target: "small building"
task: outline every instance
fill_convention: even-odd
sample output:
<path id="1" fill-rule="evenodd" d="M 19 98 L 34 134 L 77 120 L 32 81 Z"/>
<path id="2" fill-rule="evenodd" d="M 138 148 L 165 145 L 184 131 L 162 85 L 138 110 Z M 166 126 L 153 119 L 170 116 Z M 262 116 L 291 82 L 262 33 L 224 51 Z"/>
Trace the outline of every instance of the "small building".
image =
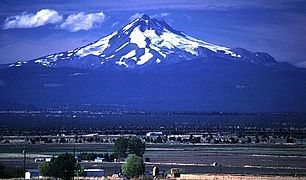
<path id="1" fill-rule="evenodd" d="M 40 162 L 44 162 L 45 160 L 45 158 L 35 158 L 34 161 L 36 163 Z"/>
<path id="2" fill-rule="evenodd" d="M 27 169 L 26 173 L 25 174 L 25 179 L 28 179 L 40 177 L 40 173 L 38 169 Z"/>
<path id="3" fill-rule="evenodd" d="M 86 177 L 101 177 L 105 176 L 105 174 L 104 169 L 84 169 L 84 170 Z"/>
<path id="4" fill-rule="evenodd" d="M 30 172 L 26 172 L 25 175 L 25 180 L 30 180 L 31 178 L 31 173 Z"/>
<path id="5" fill-rule="evenodd" d="M 94 162 L 104 162 L 105 158 L 102 158 L 98 157 L 94 159 Z"/>
<path id="6" fill-rule="evenodd" d="M 146 133 L 146 136 L 149 137 L 156 136 L 154 137 L 158 136 L 162 136 L 164 134 L 161 132 L 150 132 Z"/>

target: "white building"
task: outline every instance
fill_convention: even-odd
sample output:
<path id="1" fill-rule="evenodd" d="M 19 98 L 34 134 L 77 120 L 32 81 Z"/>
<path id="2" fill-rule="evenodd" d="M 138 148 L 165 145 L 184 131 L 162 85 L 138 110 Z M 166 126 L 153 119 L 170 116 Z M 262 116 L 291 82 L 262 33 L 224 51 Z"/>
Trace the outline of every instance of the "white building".
<path id="1" fill-rule="evenodd" d="M 147 138 L 148 137 L 157 136 L 161 136 L 164 134 L 161 132 L 150 132 L 146 133 Z"/>
<path id="2" fill-rule="evenodd" d="M 102 162 L 106 159 L 104 158 L 102 158 L 98 157 L 96 158 L 95 158 L 94 162 Z"/>

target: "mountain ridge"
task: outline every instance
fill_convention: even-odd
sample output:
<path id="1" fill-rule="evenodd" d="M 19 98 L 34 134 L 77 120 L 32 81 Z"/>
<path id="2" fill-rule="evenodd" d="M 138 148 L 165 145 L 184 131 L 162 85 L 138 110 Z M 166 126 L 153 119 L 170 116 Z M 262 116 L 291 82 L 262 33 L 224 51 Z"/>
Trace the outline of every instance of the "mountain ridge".
<path id="1" fill-rule="evenodd" d="M 122 28 L 92 43 L 75 49 L 45 56 L 29 61 L 19 61 L 8 66 L 12 67 L 27 66 L 37 64 L 48 67 L 73 67 L 80 68 L 95 69 L 117 65 L 127 68 L 144 67 L 151 64 L 164 64 L 175 63 L 181 61 L 195 59 L 201 57 L 223 57 L 232 60 L 242 60 L 265 65 L 275 65 L 277 63 L 273 57 L 266 53 L 256 52 L 254 53 L 241 48 L 229 48 L 205 42 L 194 38 L 180 31 L 178 31 L 169 26 L 164 20 L 160 20 L 144 15 L 140 18 L 136 19 Z"/>
<path id="2" fill-rule="evenodd" d="M 73 51 L 62 52 L 25 62 L 18 62 L 10 65 L 2 65 L 0 71 L 0 102 L 10 102 L 10 104 L 20 104 L 20 108 L 26 104 L 30 104 L 38 108 L 43 107 L 51 107 L 55 104 L 59 105 L 74 104 L 117 105 L 147 111 L 169 111 L 226 112 L 305 112 L 306 106 L 306 69 L 295 67 L 287 63 L 278 62 L 270 55 L 266 53 L 251 52 L 241 48 L 228 48 L 207 43 L 190 37 L 165 25 L 164 21 L 155 20 L 145 16 L 141 19 L 136 20 L 110 35 L 83 47 L 78 48 Z M 165 53 L 165 59 L 161 53 Z M 148 54 L 152 55 L 148 59 Z M 166 39 L 174 36 L 175 38 Z"/>

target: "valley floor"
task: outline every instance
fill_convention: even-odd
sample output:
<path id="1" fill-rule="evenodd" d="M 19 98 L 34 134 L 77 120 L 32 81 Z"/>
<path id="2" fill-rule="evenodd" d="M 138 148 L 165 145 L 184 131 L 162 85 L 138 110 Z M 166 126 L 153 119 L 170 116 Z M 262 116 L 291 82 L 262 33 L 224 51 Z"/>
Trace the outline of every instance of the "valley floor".
<path id="1" fill-rule="evenodd" d="M 145 162 L 146 172 L 151 171 L 154 166 L 165 172 L 169 171 L 172 168 L 179 168 L 190 174 L 201 174 L 205 173 L 212 174 L 235 174 L 239 175 L 244 174 L 243 178 L 255 176 L 279 176 L 292 177 L 297 176 L 302 177 L 306 177 L 306 145 L 233 145 L 229 144 L 215 145 L 169 144 L 147 144 L 144 158 L 150 158 L 150 162 Z M 23 159 L 22 150 L 25 145 L 27 149 L 26 169 L 37 169 L 40 164 L 33 160 L 38 157 L 48 157 L 66 152 L 73 153 L 74 147 L 76 151 L 76 155 L 82 152 L 93 152 L 108 153 L 112 152 L 113 144 L 103 144 L 99 143 L 85 144 L 0 144 L 0 164 L 2 164 L 10 169 L 17 168 L 22 169 L 23 165 Z M 106 175 L 111 175 L 119 172 L 123 162 L 105 162 L 81 161 L 80 164 L 86 168 L 100 168 L 105 170 Z M 223 175 L 215 177 L 222 180 Z M 239 179 L 239 176 L 234 176 L 233 179 Z M 209 178 L 213 178 L 215 176 L 210 175 Z"/>

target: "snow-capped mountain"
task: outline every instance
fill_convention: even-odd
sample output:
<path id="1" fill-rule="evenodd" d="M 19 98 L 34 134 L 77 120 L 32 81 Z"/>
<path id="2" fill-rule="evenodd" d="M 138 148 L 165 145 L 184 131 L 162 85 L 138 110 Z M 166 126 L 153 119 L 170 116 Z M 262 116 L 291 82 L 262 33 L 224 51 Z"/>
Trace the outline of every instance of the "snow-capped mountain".
<path id="1" fill-rule="evenodd" d="M 119 65 L 127 68 L 147 65 L 150 64 L 167 64 L 181 61 L 194 59 L 200 57 L 223 57 L 238 60 L 247 59 L 253 62 L 260 62 L 259 57 L 263 57 L 262 53 L 252 53 L 243 49 L 231 49 L 202 41 L 194 38 L 182 32 L 175 30 L 168 25 L 165 21 L 152 18 L 144 14 L 142 17 L 135 20 L 125 26 L 121 29 L 112 33 L 111 34 L 83 47 L 77 48 L 73 50 L 50 55 L 29 61 L 13 63 L 9 66 L 20 66 L 28 64 L 38 64 L 49 67 L 68 67 L 91 68 L 95 68 L 113 65 Z M 270 55 L 265 55 L 264 58 L 269 60 L 270 63 L 275 63 L 274 59 Z"/>
<path id="2" fill-rule="evenodd" d="M 295 67 L 289 64 L 276 62 L 274 58 L 267 53 L 253 52 L 240 48 L 228 48 L 208 43 L 191 37 L 182 32 L 173 29 L 164 21 L 151 18 L 145 15 L 117 31 L 88 45 L 70 51 L 58 53 L 32 60 L 0 66 L 0 103 L 5 102 L 2 107 L 6 107 L 9 104 L 29 104 L 38 107 L 49 107 L 53 105 L 73 104 L 77 106 L 81 104 L 112 105 L 114 104 L 138 109 L 154 111 L 212 111 L 245 112 L 286 112 L 291 111 L 304 112 L 306 108 L 306 73 L 305 69 Z"/>

